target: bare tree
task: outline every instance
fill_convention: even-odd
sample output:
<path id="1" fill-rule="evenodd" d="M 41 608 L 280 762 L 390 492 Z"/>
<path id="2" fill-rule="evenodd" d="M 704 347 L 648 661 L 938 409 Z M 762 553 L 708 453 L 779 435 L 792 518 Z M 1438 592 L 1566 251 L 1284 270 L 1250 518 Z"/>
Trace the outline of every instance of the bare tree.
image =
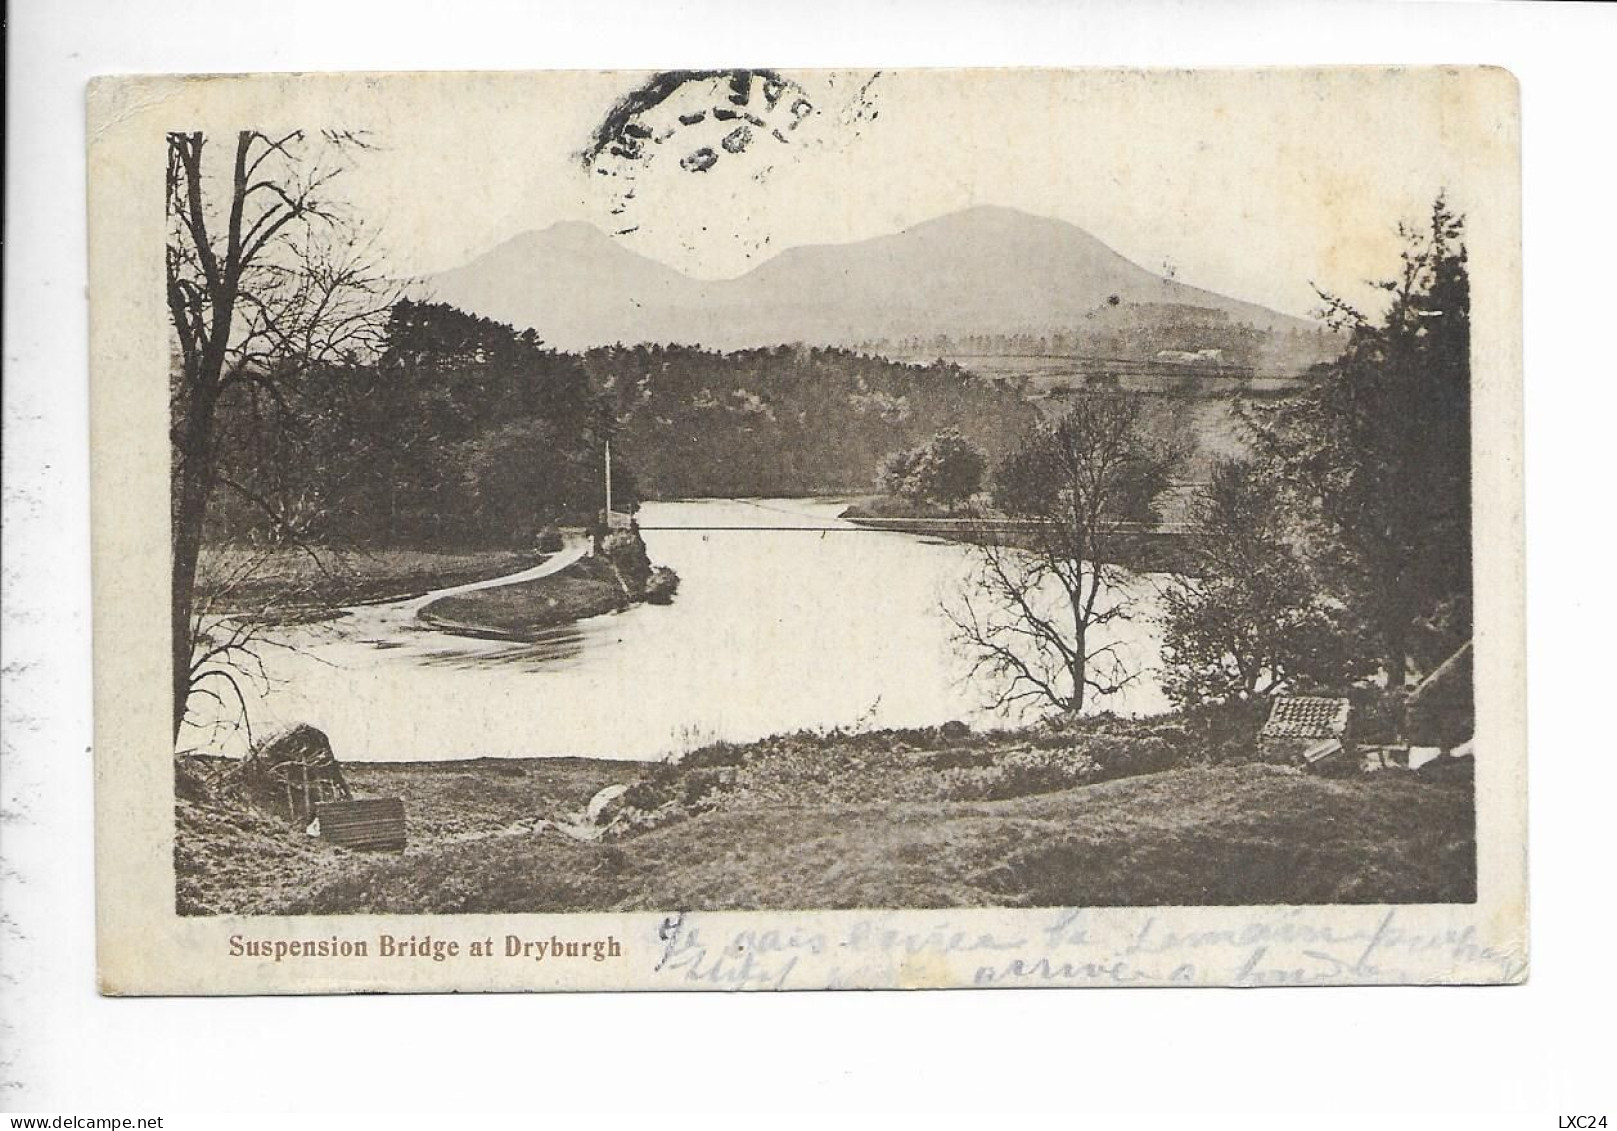
<path id="1" fill-rule="evenodd" d="M 1132 602 L 1125 587 L 1129 549 L 1158 520 L 1157 503 L 1181 457 L 1176 447 L 1151 441 L 1144 430 L 1139 399 L 1125 394 L 1081 397 L 1064 418 L 1036 429 L 997 471 L 993 497 L 999 510 L 1018 522 L 984 527 L 979 536 L 978 569 L 963 600 L 948 611 L 960 641 L 975 657 L 971 675 L 990 677 L 996 708 L 1006 710 L 1035 702 L 1073 715 L 1081 711 L 1088 697 L 1112 695 L 1137 677 L 1112 641 L 1095 642 L 1105 626 L 1130 618 Z"/>
<path id="2" fill-rule="evenodd" d="M 236 134 L 218 162 L 209 162 L 209 139 L 199 132 L 168 135 L 166 294 L 176 351 L 171 380 L 172 496 L 171 500 L 173 729 L 177 738 L 199 672 L 195 656 L 214 647 L 197 626 L 197 569 L 211 493 L 222 482 L 274 514 L 282 503 L 220 475 L 221 411 L 236 397 L 267 403 L 283 415 L 292 412 L 290 395 L 310 368 L 355 359 L 373 349 L 392 295 L 372 263 L 358 224 L 329 197 L 330 184 L 343 172 L 349 154 L 366 146 L 361 136 L 345 133 L 268 133 L 246 130 Z M 246 649 L 245 638 L 201 665 L 205 672 Z"/>
<path id="3" fill-rule="evenodd" d="M 253 741 L 250 698 L 267 693 L 273 683 L 263 659 L 264 649 L 275 644 L 263 634 L 272 610 L 264 604 L 250 611 L 241 607 L 241 590 L 250 584 L 272 551 L 258 550 L 220 556 L 212 576 L 203 577 L 199 571 L 188 634 L 187 699 L 207 699 L 216 705 L 214 729 L 241 730 L 250 747 Z"/>

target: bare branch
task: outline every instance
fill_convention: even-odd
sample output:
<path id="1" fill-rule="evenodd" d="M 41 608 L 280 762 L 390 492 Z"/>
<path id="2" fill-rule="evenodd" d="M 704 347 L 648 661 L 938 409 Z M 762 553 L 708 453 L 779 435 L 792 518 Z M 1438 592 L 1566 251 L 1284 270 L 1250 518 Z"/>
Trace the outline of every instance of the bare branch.
<path id="1" fill-rule="evenodd" d="M 1035 700 L 1069 713 L 1081 710 L 1089 693 L 1100 697 L 1118 692 L 1137 679 L 1110 638 L 1095 647 L 1091 635 L 1132 617 L 1128 571 L 1117 565 L 1123 537 L 1154 528 L 1157 497 L 1169 484 L 1176 453 L 1146 440 L 1138 398 L 1112 395 L 1083 398 L 1063 419 L 1037 428 L 1001 470 L 994 497 L 1008 513 L 1027 522 L 1017 548 L 995 544 L 995 531 L 985 531 L 977 552 L 979 569 L 963 609 L 950 614 L 958 642 L 976 658 L 971 672 L 1001 680 L 991 691 L 999 708 Z"/>
<path id="2" fill-rule="evenodd" d="M 322 194 L 343 171 L 343 157 L 322 165 L 319 153 L 346 154 L 369 146 L 362 134 L 340 131 L 267 133 L 244 129 L 216 170 L 203 169 L 207 140 L 202 133 L 172 133 L 168 139 L 166 183 L 169 218 L 165 297 L 178 357 L 171 385 L 174 492 L 172 513 L 174 729 L 177 738 L 191 691 L 221 665 L 236 671 L 229 684 L 238 694 L 265 674 L 256 654 L 262 645 L 249 628 L 204 624 L 222 596 L 197 587 L 202 534 L 213 489 L 221 483 L 271 516 L 278 538 L 300 543 L 304 526 L 319 513 L 319 504 L 274 482 L 264 485 L 220 472 L 222 446 L 243 442 L 232 421 L 258 421 L 260 398 L 273 406 L 278 428 L 297 420 L 298 405 L 288 395 L 309 372 L 373 350 L 397 285 L 384 282 L 358 232 Z M 244 583 L 239 576 L 226 579 L 226 594 Z M 208 196 L 216 184 L 221 189 L 211 211 Z"/>

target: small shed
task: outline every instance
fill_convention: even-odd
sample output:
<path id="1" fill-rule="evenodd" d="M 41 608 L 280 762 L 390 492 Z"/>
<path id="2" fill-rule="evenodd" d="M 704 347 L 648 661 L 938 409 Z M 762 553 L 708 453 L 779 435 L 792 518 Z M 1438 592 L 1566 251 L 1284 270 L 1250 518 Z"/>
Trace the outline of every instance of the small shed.
<path id="1" fill-rule="evenodd" d="M 403 852 L 407 843 L 406 819 L 403 800 L 399 798 L 367 798 L 354 800 L 325 802 L 318 804 L 315 809 L 321 837 L 331 843 L 352 849 Z"/>
<path id="2" fill-rule="evenodd" d="M 1342 752 L 1346 746 L 1350 704 L 1348 698 L 1295 696 L 1282 696 L 1275 699 L 1269 718 L 1259 733 L 1258 743 L 1260 759 L 1266 762 L 1311 766 Z"/>

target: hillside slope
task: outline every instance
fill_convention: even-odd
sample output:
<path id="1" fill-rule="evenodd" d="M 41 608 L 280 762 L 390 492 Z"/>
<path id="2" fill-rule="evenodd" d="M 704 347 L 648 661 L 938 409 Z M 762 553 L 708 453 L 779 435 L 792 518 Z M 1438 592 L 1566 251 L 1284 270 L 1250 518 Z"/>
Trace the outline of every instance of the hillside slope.
<path id="1" fill-rule="evenodd" d="M 274 885 L 225 875 L 250 835 L 205 817 L 209 811 L 183 805 L 180 812 L 181 907 L 193 913 L 509 913 L 619 910 L 997 906 L 1113 906 L 1448 902 L 1475 899 L 1475 847 L 1470 783 L 1431 782 L 1403 773 L 1334 781 L 1262 765 L 1183 769 L 1004 801 L 843 803 L 727 807 L 626 839 L 588 844 L 531 830 L 534 812 L 554 812 L 542 797 L 515 806 L 505 795 L 530 792 L 562 769 L 575 777 L 566 803 L 581 807 L 593 790 L 646 769 L 623 763 L 445 764 L 355 770 L 356 788 L 382 788 L 404 796 L 413 820 L 412 849 L 404 858 L 370 858 L 321 845 L 298 871 L 306 894 L 287 898 L 296 885 L 284 877 Z M 490 805 L 483 835 L 465 832 L 459 816 L 437 834 L 439 809 L 481 812 Z"/>
<path id="2" fill-rule="evenodd" d="M 1132 263 L 1077 226 L 995 206 L 982 206 L 927 221 L 895 234 L 846 244 L 794 247 L 733 280 L 698 281 L 622 247 L 589 225 L 568 222 L 518 236 L 461 268 L 432 277 L 424 284 L 431 298 L 533 330 L 557 348 L 574 349 L 615 343 L 676 342 L 728 349 L 789 343 L 848 345 L 870 340 L 943 335 L 1045 333 L 1072 328 L 1088 313 L 1108 305 L 1185 306 L 1217 311 L 1266 331 L 1313 330 L 1314 323 L 1160 277 Z"/>

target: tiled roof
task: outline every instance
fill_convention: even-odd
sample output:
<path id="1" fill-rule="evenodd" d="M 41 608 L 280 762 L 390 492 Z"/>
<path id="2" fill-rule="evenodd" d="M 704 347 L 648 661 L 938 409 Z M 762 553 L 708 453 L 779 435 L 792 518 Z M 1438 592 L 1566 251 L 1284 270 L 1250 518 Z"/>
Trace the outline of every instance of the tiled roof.
<path id="1" fill-rule="evenodd" d="M 1345 729 L 1350 705 L 1346 698 L 1287 696 L 1276 699 L 1269 718 L 1261 732 L 1261 737 L 1310 738 L 1322 738 L 1342 735 Z"/>

